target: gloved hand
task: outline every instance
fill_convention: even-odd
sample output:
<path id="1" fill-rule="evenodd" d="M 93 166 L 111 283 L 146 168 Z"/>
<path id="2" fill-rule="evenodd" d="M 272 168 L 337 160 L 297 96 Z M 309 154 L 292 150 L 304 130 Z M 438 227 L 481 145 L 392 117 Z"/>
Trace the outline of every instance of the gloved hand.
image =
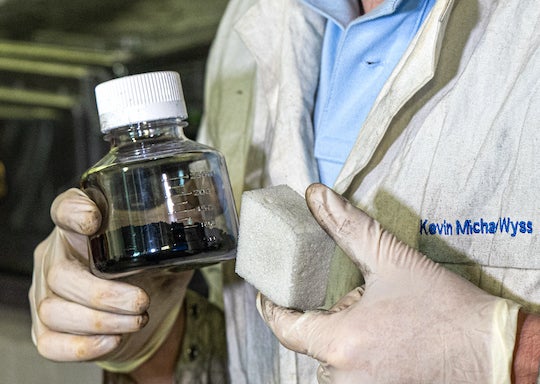
<path id="1" fill-rule="evenodd" d="M 179 313 L 187 287 L 193 272 L 189 271 L 165 274 L 161 271 L 137 274 L 121 280 L 105 280 L 94 276 L 89 270 L 89 241 L 87 236 L 97 231 L 101 222 L 100 212 L 92 200 L 78 189 L 71 189 L 56 198 L 51 208 L 51 215 L 56 226 L 50 236 L 35 248 L 33 279 L 29 294 L 32 317 L 32 338 L 39 351 L 44 357 L 58 361 L 80 361 L 101 359 L 101 365 L 110 371 L 129 372 L 149 358 L 158 348 L 168 334 Z"/>
<path id="2" fill-rule="evenodd" d="M 352 290 L 328 311 L 310 311 L 303 313 L 277 306 L 259 294 L 257 304 L 263 318 L 283 345 L 288 348 L 315 358 L 320 362 L 318 377 L 320 383 L 476 383 L 509 383 L 519 307 L 515 303 L 490 295 L 401 242 L 363 212 L 323 185 L 317 184 L 309 187 L 305 195 L 311 212 L 320 224 L 355 263 L 365 277 L 365 287 Z"/>

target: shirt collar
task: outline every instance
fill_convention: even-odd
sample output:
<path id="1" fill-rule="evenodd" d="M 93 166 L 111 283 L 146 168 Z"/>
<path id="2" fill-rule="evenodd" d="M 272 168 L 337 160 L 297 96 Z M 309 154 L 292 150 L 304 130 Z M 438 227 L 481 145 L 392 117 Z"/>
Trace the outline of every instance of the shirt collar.
<path id="1" fill-rule="evenodd" d="M 367 14 L 363 15 L 360 15 L 360 11 L 359 0 L 301 0 L 306 4 L 312 8 L 327 19 L 331 20 L 344 29 L 353 21 L 357 22 L 371 20 L 376 18 L 394 13 L 397 7 L 406 0 L 386 0 L 376 8 Z"/>

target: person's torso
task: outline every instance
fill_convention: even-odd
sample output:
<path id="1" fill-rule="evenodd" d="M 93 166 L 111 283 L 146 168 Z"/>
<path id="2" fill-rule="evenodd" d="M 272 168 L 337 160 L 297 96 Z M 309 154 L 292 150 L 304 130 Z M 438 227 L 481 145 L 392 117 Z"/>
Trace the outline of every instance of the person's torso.
<path id="1" fill-rule="evenodd" d="M 457 271 L 493 294 L 510 298 L 535 309 L 540 305 L 540 205 L 536 197 L 540 184 L 540 153 L 537 149 L 540 139 L 538 128 L 540 103 L 538 35 L 534 26 L 538 21 L 539 11 L 533 1 L 517 4 L 490 4 L 486 6 L 462 1 L 456 3 L 445 36 L 435 75 L 396 115 L 378 143 L 376 153 L 361 167 L 357 167 L 347 180 L 346 169 L 336 186 L 402 240 L 434 259 Z M 372 149 L 363 143 L 379 139 L 374 129 L 360 134 L 349 164 L 361 159 L 362 154 Z"/>
<path id="2" fill-rule="evenodd" d="M 438 1 L 414 45 L 398 66 L 379 96 L 335 185 L 334 189 L 365 210 L 399 238 L 494 294 L 513 299 L 535 310 L 540 303 L 540 204 L 534 199 L 540 184 L 538 169 L 540 134 L 537 127 L 540 116 L 538 35 L 535 30 L 540 11 L 533 0 L 512 3 L 460 0 L 452 7 Z M 230 124 L 229 129 L 216 125 L 208 128 L 214 144 L 234 161 L 228 171 L 244 176 L 234 186 L 238 197 L 243 189 L 287 183 L 300 193 L 318 177 L 314 160 L 311 116 L 316 88 L 316 55 L 320 54 L 320 40 L 324 24 L 311 13 L 303 18 L 297 14 L 309 12 L 292 0 L 283 0 L 276 2 L 257 2 L 236 24 L 240 39 L 253 57 L 253 85 L 242 89 L 253 97 Z M 306 366 L 274 344 L 269 344 L 269 353 L 260 358 L 248 352 L 271 337 L 255 311 L 252 287 L 236 282 L 225 288 L 226 310 L 230 325 L 241 318 L 240 323 L 228 330 L 230 351 L 235 355 L 230 367 L 237 370 L 238 382 L 315 382 L 313 365 L 305 369 L 305 375 L 296 377 Z M 279 30 L 279 19 L 286 16 L 291 21 L 303 22 L 303 31 L 310 37 L 294 40 L 294 29 Z M 273 6 L 281 8 L 273 23 L 261 24 Z M 250 142 L 240 148 L 229 138 L 232 132 Z M 352 276 L 336 275 L 332 278 L 346 280 Z M 216 98 L 226 88 L 215 88 Z M 219 109 L 206 113 L 220 115 Z M 287 13 L 289 4 L 295 12 Z"/>

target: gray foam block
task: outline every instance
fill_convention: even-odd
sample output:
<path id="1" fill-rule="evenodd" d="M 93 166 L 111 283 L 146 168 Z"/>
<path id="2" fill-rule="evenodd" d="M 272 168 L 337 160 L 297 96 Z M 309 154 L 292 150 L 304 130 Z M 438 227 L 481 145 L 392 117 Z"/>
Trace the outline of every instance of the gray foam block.
<path id="1" fill-rule="evenodd" d="M 304 198 L 288 186 L 279 186 L 244 192 L 242 196 L 238 245 L 236 261 L 236 273 L 242 277 L 275 303 L 286 307 L 304 310 L 317 308 L 324 304 L 331 260 L 336 246 L 334 242 L 318 224 L 309 211 Z"/>

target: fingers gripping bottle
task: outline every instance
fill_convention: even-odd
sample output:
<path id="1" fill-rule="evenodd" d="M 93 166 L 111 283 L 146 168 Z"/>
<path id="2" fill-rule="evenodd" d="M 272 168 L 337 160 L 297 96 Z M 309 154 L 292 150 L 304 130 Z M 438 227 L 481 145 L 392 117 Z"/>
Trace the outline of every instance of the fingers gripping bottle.
<path id="1" fill-rule="evenodd" d="M 238 222 L 224 157 L 215 150 L 186 138 L 183 133 L 187 117 L 180 77 L 176 72 L 155 72 L 115 79 L 98 85 L 95 91 L 101 129 L 111 146 L 109 152 L 81 177 L 81 187 L 97 204 L 103 216 L 102 227 L 91 239 L 91 271 L 99 277 L 116 278 L 136 273 L 149 268 L 164 267 L 168 268 L 191 269 L 233 258 L 236 250 Z"/>

